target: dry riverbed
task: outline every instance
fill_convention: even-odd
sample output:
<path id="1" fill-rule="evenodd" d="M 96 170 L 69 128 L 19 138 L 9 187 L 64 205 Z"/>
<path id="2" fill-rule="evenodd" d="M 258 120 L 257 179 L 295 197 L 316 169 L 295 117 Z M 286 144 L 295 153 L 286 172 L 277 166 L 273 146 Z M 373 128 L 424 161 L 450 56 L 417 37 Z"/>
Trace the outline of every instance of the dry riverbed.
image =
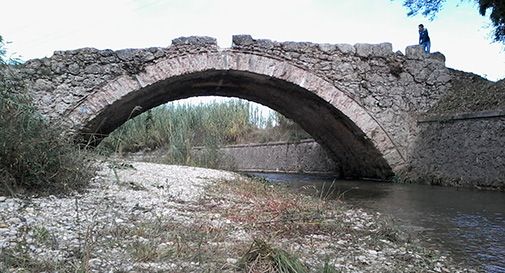
<path id="1" fill-rule="evenodd" d="M 103 163 L 101 169 L 85 192 L 63 197 L 54 196 L 25 199 L 0 197 L 0 272 L 477 272 L 454 262 L 436 250 L 424 248 L 413 236 L 397 230 L 389 219 L 377 213 L 349 207 L 338 200 L 328 200 L 312 197 L 294 193 L 284 188 L 228 172 L 198 168 L 135 162 Z"/>

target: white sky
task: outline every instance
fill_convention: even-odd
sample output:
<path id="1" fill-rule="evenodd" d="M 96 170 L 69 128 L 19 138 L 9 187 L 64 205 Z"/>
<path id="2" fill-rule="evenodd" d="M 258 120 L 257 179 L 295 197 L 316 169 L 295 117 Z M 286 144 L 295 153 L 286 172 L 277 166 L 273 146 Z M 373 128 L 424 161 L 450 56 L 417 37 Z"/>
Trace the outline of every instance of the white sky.
<path id="1" fill-rule="evenodd" d="M 201 35 L 215 37 L 221 47 L 230 47 L 232 34 L 250 34 L 255 38 L 262 38 L 280 41 L 304 41 L 324 43 L 369 43 L 392 42 L 394 50 L 404 50 L 407 45 L 416 44 L 418 39 L 417 26 L 421 22 L 428 28 L 432 42 L 432 52 L 439 51 L 446 55 L 448 67 L 480 74 L 492 80 L 505 79 L 505 53 L 502 45 L 490 42 L 489 18 L 480 16 L 473 0 L 448 0 L 446 7 L 432 23 L 422 16 L 408 18 L 401 0 L 210 0 L 90 0 L 83 1 L 68 0 L 1 0 L 2 13 L 0 17 L 0 34 L 10 43 L 7 47 L 9 51 L 24 60 L 52 55 L 52 51 L 91 47 L 106 49 L 137 48 L 170 45 L 172 39 L 182 36 Z"/>

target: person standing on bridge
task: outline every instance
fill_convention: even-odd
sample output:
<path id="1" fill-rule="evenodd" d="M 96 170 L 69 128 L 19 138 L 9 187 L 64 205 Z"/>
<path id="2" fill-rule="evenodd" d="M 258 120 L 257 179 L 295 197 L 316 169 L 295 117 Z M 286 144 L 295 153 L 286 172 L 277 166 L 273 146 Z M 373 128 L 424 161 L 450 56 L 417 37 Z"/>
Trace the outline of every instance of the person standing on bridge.
<path id="1" fill-rule="evenodd" d="M 422 46 L 425 53 L 430 53 L 430 46 L 431 48 L 430 38 L 428 34 L 428 30 L 426 28 L 425 29 L 423 24 L 419 24 L 418 28 L 419 30 L 419 45 L 421 45 Z"/>

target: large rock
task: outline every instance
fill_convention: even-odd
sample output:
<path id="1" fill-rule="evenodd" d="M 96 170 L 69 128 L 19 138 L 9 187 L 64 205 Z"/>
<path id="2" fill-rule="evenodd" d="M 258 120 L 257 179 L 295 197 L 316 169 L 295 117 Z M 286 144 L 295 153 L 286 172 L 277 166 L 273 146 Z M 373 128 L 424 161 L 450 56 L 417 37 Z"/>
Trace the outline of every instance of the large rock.
<path id="1" fill-rule="evenodd" d="M 373 51 L 373 45 L 364 43 L 359 43 L 354 45 L 355 49 L 356 47 L 356 55 L 360 57 L 368 57 L 372 55 Z"/>
<path id="2" fill-rule="evenodd" d="M 390 43 L 380 43 L 382 44 L 374 45 L 372 49 L 373 51 L 373 55 L 379 57 L 386 57 L 393 54 L 392 48 L 392 44 Z"/>
<path id="3" fill-rule="evenodd" d="M 423 46 L 417 45 L 406 46 L 405 54 L 407 59 L 421 60 L 425 58 L 427 54 L 424 51 L 422 47 Z"/>
<path id="4" fill-rule="evenodd" d="M 441 54 L 443 53 L 438 52 L 434 52 L 433 54 L 432 52 L 429 56 L 431 59 L 436 60 L 445 64 L 446 59 L 445 56 L 446 55 Z"/>
<path id="5" fill-rule="evenodd" d="M 354 46 L 349 44 L 337 44 L 336 46 L 339 51 L 345 54 L 355 54 L 356 52 L 356 50 Z"/>
<path id="6" fill-rule="evenodd" d="M 250 45 L 254 43 L 254 41 L 251 35 L 233 35 L 232 38 L 232 43 L 234 46 L 237 45 Z"/>

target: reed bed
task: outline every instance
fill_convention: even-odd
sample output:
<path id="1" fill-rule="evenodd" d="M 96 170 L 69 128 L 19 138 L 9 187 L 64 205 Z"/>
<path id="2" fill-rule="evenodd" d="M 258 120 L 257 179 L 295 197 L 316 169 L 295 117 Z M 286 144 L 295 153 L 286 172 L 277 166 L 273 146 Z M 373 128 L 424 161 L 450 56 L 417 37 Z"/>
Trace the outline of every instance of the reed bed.
<path id="1" fill-rule="evenodd" d="M 197 104 L 173 102 L 151 109 L 128 121 L 103 140 L 99 147 L 101 151 L 107 154 L 116 153 L 123 155 L 134 152 L 144 151 L 161 150 L 165 151 L 164 163 L 191 165 L 196 165 L 206 167 L 213 167 L 218 159 L 218 146 L 241 143 L 259 143 L 273 141 L 302 139 L 310 137 L 297 124 L 274 111 L 267 115 L 261 113 L 258 105 L 248 101 L 234 98 L 228 100 Z M 204 145 L 206 154 L 198 159 L 191 157 L 191 148 Z"/>

